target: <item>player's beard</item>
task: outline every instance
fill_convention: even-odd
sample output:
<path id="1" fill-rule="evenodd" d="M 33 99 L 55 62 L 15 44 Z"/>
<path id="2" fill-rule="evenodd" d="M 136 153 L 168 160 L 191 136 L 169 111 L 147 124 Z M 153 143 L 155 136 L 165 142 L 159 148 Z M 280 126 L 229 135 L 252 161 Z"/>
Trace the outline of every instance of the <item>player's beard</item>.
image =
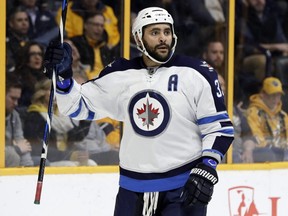
<path id="1" fill-rule="evenodd" d="M 146 41 L 144 40 L 143 39 L 143 43 L 146 49 L 146 50 L 150 56 L 158 61 L 163 62 L 165 62 L 170 58 L 172 50 L 171 47 L 171 45 L 165 44 L 161 44 L 154 47 L 150 47 Z M 161 46 L 166 46 L 168 50 L 168 51 L 167 55 L 164 56 L 157 53 L 157 48 Z"/>

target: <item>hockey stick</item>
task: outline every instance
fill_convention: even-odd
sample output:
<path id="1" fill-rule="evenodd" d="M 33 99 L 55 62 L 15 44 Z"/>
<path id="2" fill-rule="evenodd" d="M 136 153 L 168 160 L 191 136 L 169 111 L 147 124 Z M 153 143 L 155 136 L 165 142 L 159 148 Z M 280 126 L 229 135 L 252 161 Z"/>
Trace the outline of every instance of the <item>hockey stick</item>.
<path id="1" fill-rule="evenodd" d="M 54 68 L 53 72 L 51 85 L 50 92 L 48 107 L 46 123 L 43 137 L 43 141 L 41 157 L 39 168 L 37 184 L 35 196 L 34 204 L 40 204 L 41 195 L 43 182 L 44 175 L 46 162 L 48 149 L 48 140 L 51 128 L 52 119 L 53 111 L 53 101 L 55 97 L 54 93 L 54 89 L 56 86 L 56 73 Z M 63 44 L 64 32 L 67 10 L 68 0 L 63 0 L 62 5 L 62 11 L 59 30 L 59 34 L 58 37 L 61 42 L 61 44 Z"/>

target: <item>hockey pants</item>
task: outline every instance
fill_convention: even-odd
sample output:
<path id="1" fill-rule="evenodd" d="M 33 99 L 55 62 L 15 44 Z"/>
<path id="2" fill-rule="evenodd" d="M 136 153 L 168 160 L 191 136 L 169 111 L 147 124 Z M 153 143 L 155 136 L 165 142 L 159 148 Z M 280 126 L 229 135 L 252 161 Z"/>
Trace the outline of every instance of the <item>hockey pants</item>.
<path id="1" fill-rule="evenodd" d="M 185 208 L 182 206 L 183 202 L 181 195 L 183 188 L 182 188 L 161 192 L 159 194 L 158 202 L 156 212 L 151 215 L 154 216 L 206 216 L 207 207 L 203 206 L 196 206 Z M 116 199 L 115 209 L 114 212 L 114 216 L 144 216 L 142 215 L 144 201 L 143 200 L 143 193 L 139 193 L 131 191 L 125 189 L 120 187 Z"/>

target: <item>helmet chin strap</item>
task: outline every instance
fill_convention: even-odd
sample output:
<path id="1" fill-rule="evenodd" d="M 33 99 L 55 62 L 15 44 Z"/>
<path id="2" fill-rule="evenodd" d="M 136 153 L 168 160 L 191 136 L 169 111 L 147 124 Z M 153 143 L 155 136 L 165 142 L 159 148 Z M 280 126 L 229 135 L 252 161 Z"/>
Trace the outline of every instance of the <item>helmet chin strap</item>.
<path id="1" fill-rule="evenodd" d="M 165 61 L 164 62 L 157 60 L 150 55 L 146 50 L 146 48 L 143 53 L 145 54 L 143 55 L 145 55 L 151 60 L 159 64 L 163 64 L 167 63 L 170 59 L 172 57 L 173 53 L 170 53 L 170 54 L 169 58 Z"/>
<path id="2" fill-rule="evenodd" d="M 152 57 L 147 51 L 144 45 L 142 40 L 140 40 L 141 44 L 141 47 L 139 46 L 137 46 L 138 49 L 151 60 L 159 64 L 164 64 L 168 62 L 171 58 L 172 57 L 174 52 L 173 51 L 172 49 L 169 57 L 166 61 L 160 61 Z M 142 47 L 142 49 L 140 48 Z"/>

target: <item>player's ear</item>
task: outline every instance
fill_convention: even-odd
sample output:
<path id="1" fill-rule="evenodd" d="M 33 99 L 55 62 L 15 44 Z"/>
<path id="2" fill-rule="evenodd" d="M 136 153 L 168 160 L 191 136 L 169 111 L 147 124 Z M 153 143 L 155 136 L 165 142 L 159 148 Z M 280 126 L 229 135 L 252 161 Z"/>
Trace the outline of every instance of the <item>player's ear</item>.
<path id="1" fill-rule="evenodd" d="M 135 37 L 134 39 L 137 41 L 135 41 L 138 46 L 142 49 L 143 49 L 141 41 L 139 38 L 139 36 L 136 32 Z"/>
<path id="2" fill-rule="evenodd" d="M 136 34 L 135 37 L 136 35 L 135 39 L 137 44 L 140 45 L 141 43 L 139 37 L 139 36 L 136 32 Z"/>

